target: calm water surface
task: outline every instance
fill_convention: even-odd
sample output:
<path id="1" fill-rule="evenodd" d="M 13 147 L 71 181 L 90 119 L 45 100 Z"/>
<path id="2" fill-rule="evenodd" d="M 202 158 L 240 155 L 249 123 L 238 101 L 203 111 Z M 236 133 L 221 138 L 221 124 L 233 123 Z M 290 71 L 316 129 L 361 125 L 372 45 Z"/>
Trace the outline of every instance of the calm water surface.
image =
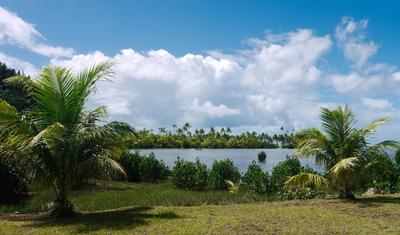
<path id="1" fill-rule="evenodd" d="M 205 164 L 209 167 L 213 165 L 214 160 L 220 160 L 228 158 L 234 162 L 235 166 L 239 168 L 240 172 L 246 172 L 247 168 L 253 160 L 257 160 L 257 154 L 261 151 L 265 151 L 267 155 L 267 159 L 265 163 L 258 163 L 265 170 L 271 172 L 272 168 L 281 161 L 285 160 L 286 156 L 290 156 L 294 153 L 294 149 L 203 149 L 199 150 L 195 149 L 144 149 L 139 152 L 146 154 L 153 152 L 158 159 L 163 160 L 171 169 L 178 155 L 184 160 L 194 161 L 197 156 L 203 164 Z M 308 165 L 318 170 L 314 165 L 314 158 L 308 159 L 300 159 L 302 165 Z"/>

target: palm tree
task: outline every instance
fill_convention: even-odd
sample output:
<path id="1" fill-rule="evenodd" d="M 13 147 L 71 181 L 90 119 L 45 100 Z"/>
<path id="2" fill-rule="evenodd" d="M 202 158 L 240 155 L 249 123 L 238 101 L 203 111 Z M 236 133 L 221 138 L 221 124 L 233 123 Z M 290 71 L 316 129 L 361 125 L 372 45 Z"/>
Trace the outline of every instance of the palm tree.
<path id="1" fill-rule="evenodd" d="M 36 79 L 27 80 L 23 77 L 14 77 L 7 80 L 9 84 L 22 87 L 32 98 L 32 106 L 20 112 L 5 101 L 0 101 L 0 142 L 10 142 L 26 155 L 29 167 L 34 178 L 54 189 L 56 195 L 55 206 L 52 214 L 56 216 L 68 216 L 74 213 L 72 204 L 69 200 L 69 193 L 72 187 L 88 177 L 94 177 L 103 174 L 117 173 L 124 174 L 123 170 L 120 166 L 112 157 L 122 153 L 126 148 L 122 140 L 123 136 L 132 134 L 133 130 L 128 124 L 120 122 L 112 122 L 99 125 L 106 118 L 106 110 L 104 106 L 89 110 L 84 109 L 88 98 L 96 89 L 95 82 L 109 78 L 112 74 L 111 63 L 107 62 L 86 69 L 76 74 L 65 68 L 59 67 L 47 67 L 43 69 Z"/>
<path id="2" fill-rule="evenodd" d="M 380 125 L 386 123 L 389 119 L 385 117 L 377 119 L 367 126 L 360 129 L 355 128 L 356 119 L 354 114 L 346 104 L 345 108 L 340 106 L 333 110 L 322 108 L 320 117 L 322 124 L 322 131 L 315 128 L 304 129 L 298 132 L 294 137 L 297 149 L 295 154 L 302 157 L 315 157 L 316 164 L 324 167 L 328 174 L 328 178 L 331 179 L 333 185 L 338 189 L 340 197 L 349 198 L 354 198 L 352 191 L 357 180 L 361 175 L 363 169 L 366 165 L 366 159 L 363 154 L 366 149 L 371 147 L 366 139 L 370 134 L 374 133 Z M 320 186 L 325 186 L 325 180 L 312 174 L 303 174 L 301 173 L 286 180 L 286 187 L 297 186 L 303 187 L 309 184 Z M 373 146 L 378 148 L 387 147 L 394 147 L 398 144 L 393 141 L 385 141 Z"/>

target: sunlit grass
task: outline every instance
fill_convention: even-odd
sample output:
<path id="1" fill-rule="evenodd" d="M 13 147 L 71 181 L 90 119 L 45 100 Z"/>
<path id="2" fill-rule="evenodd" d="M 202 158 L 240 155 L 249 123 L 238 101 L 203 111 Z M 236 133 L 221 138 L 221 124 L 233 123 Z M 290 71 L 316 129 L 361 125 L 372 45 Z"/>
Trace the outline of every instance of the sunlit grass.
<path id="1" fill-rule="evenodd" d="M 353 201 L 344 201 L 333 199 L 319 199 L 300 201 L 270 202 L 251 204 L 212 205 L 202 206 L 183 207 L 173 206 L 143 207 L 133 207 L 93 212 L 86 212 L 74 218 L 53 220 L 48 217 L 25 215 L 3 216 L 0 220 L 0 234 L 74 234 L 79 233 L 102 234 L 246 234 L 400 234 L 400 195 L 391 195 L 379 197 L 363 198 Z"/>
<path id="2" fill-rule="evenodd" d="M 72 193 L 72 201 L 78 211 L 93 211 L 115 209 L 123 207 L 140 206 L 189 206 L 213 204 L 249 203 L 256 202 L 267 201 L 268 197 L 264 195 L 260 195 L 253 192 L 246 187 L 241 187 L 239 193 L 231 193 L 227 191 L 203 191 L 201 192 L 177 189 L 169 182 L 155 184 L 114 182 L 106 181 L 96 181 L 95 184 L 88 187 L 84 190 L 76 191 Z M 33 212 L 42 211 L 49 207 L 51 202 L 52 197 L 51 192 L 43 192 L 27 201 L 16 205 L 0 205 L 0 212 Z"/>

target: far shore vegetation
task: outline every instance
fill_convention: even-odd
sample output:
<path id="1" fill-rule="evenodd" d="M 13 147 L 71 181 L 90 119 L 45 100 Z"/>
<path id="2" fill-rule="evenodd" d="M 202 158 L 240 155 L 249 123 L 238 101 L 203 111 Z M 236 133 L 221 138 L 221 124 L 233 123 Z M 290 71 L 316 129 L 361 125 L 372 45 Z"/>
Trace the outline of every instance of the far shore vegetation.
<path id="1" fill-rule="evenodd" d="M 149 148 L 197 148 L 195 149 L 207 148 L 211 149 L 218 148 L 281 148 L 287 148 L 291 149 L 295 147 L 293 139 L 293 132 L 280 127 L 280 134 L 276 134 L 270 135 L 264 132 L 260 133 L 247 131 L 236 135 L 232 133 L 231 127 L 223 127 L 218 129 L 213 127 L 209 128 L 210 129 L 198 128 L 192 129 L 190 123 L 185 123 L 181 128 L 174 124 L 171 131 L 164 128 L 159 128 L 157 132 L 145 129 L 135 131 L 135 135 L 129 138 L 129 143 L 132 148 L 144 149 Z"/>

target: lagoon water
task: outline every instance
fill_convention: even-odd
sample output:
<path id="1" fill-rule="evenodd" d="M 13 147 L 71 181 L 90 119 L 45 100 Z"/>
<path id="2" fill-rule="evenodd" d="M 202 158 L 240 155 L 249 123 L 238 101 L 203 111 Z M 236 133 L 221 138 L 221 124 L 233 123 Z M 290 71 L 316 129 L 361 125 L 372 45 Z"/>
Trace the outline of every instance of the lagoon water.
<path id="1" fill-rule="evenodd" d="M 271 172 L 273 167 L 281 161 L 285 160 L 286 156 L 290 156 L 294 153 L 294 149 L 199 149 L 144 149 L 139 152 L 146 154 L 153 152 L 158 159 L 163 160 L 171 169 L 178 155 L 184 160 L 194 161 L 197 156 L 200 160 L 200 161 L 207 165 L 207 167 L 211 167 L 215 159 L 216 160 L 220 160 L 228 158 L 231 159 L 238 168 L 241 173 L 246 172 L 247 168 L 253 160 L 257 161 L 257 154 L 261 151 L 265 151 L 267 155 L 267 159 L 265 163 L 258 163 L 265 171 Z M 308 159 L 300 159 L 302 165 L 308 165 L 317 170 L 319 169 L 314 164 L 314 158 Z"/>

